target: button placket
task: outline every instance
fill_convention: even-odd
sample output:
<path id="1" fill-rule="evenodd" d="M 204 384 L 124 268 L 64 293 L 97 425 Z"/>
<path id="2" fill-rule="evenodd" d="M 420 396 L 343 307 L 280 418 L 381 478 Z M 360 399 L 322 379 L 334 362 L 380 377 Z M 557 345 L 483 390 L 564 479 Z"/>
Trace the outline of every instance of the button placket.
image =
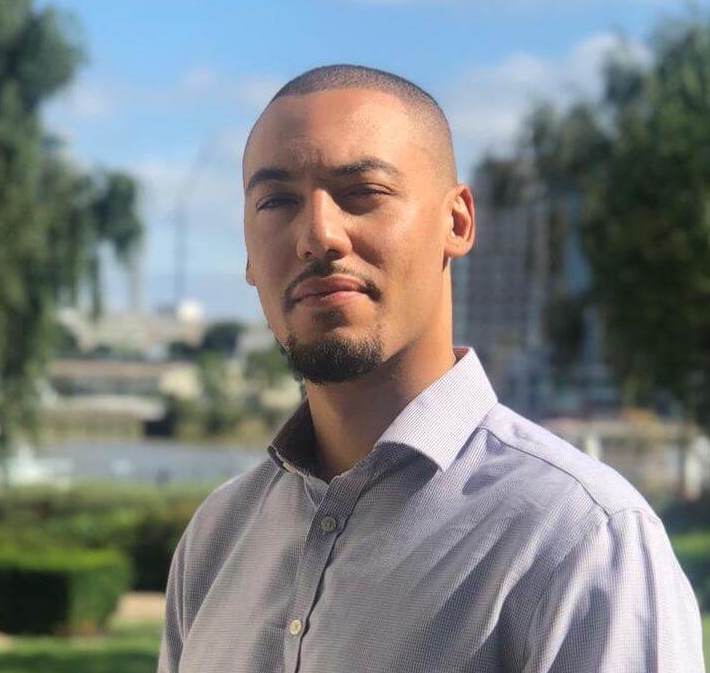
<path id="1" fill-rule="evenodd" d="M 337 532 L 352 511 L 364 486 L 368 479 L 368 474 L 363 471 L 344 481 L 332 482 L 327 489 L 309 529 L 295 578 L 296 590 L 291 606 L 291 613 L 294 617 L 288 624 L 288 635 L 284 642 L 284 661 L 286 673 L 296 673 L 299 667 L 300 649 L 306 629 L 310 612 L 314 605 L 318 589 L 337 538 L 333 533 Z M 331 514 L 320 516 L 323 511 L 329 511 L 337 514 L 337 518 Z"/>

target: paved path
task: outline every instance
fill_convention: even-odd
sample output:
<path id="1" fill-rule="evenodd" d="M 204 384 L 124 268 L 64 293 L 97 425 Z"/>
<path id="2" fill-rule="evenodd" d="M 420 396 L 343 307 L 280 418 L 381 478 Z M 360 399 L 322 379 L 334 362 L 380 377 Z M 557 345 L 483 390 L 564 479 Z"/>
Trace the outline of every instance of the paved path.
<path id="1" fill-rule="evenodd" d="M 148 621 L 162 621 L 164 617 L 165 601 L 164 595 L 159 592 L 129 592 L 122 597 L 119 603 L 114 619 L 121 621 L 131 621 L 135 622 Z"/>
<path id="2" fill-rule="evenodd" d="M 152 621 L 162 621 L 164 617 L 165 601 L 164 594 L 160 592 L 129 592 L 120 599 L 118 607 L 113 616 L 113 620 L 138 623 Z M 12 637 L 0 632 L 0 652 L 8 650 L 12 643 Z"/>

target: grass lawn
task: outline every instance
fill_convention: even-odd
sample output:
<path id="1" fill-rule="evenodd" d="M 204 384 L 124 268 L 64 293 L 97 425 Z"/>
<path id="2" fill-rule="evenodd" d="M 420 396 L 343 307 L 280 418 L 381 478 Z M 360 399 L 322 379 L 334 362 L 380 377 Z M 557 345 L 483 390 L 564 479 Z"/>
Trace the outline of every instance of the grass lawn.
<path id="1" fill-rule="evenodd" d="M 710 672 L 710 613 L 706 613 L 703 617 L 703 638 L 704 652 L 706 671 Z"/>
<path id="2" fill-rule="evenodd" d="M 14 637 L 10 649 L 0 649 L 0 673 L 155 673 L 162 625 L 158 622 L 140 623 L 116 623 L 105 636 L 63 639 L 48 637 Z"/>

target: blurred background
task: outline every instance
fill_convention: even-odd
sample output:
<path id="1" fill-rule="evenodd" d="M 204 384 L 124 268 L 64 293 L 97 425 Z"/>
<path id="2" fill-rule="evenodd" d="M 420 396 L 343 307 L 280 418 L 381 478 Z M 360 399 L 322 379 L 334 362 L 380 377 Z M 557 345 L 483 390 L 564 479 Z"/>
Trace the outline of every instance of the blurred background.
<path id="1" fill-rule="evenodd" d="M 660 513 L 704 613 L 706 660 L 710 651 L 710 2 L 557 0 L 340 0 L 300 2 L 12 0 L 0 3 L 0 673 L 141 673 L 155 670 L 162 618 L 162 596 L 172 551 L 197 504 L 218 484 L 265 459 L 268 441 L 302 396 L 263 320 L 256 292 L 245 283 L 240 159 L 244 141 L 260 110 L 284 82 L 310 67 L 337 62 L 364 64 L 397 72 L 436 96 L 451 121 L 460 179 L 471 184 L 477 203 L 477 248 L 453 266 L 456 343 L 474 345 L 503 401 L 626 475 Z"/>

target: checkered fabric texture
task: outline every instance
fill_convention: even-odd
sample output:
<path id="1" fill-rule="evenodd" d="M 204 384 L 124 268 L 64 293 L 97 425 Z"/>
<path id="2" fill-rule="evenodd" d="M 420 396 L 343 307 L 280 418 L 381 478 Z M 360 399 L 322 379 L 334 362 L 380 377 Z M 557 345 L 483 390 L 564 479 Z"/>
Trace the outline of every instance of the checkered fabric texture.
<path id="1" fill-rule="evenodd" d="M 620 474 L 499 404 L 473 349 L 456 349 L 458 363 L 411 402 L 382 435 L 366 458 L 328 483 L 317 476 L 310 411 L 306 400 L 280 431 L 263 462 L 220 487 L 207 498 L 190 523 L 175 552 L 168 585 L 166 622 L 158 673 L 703 673 L 700 616 L 694 594 L 674 555 L 661 522 L 641 495 Z"/>

